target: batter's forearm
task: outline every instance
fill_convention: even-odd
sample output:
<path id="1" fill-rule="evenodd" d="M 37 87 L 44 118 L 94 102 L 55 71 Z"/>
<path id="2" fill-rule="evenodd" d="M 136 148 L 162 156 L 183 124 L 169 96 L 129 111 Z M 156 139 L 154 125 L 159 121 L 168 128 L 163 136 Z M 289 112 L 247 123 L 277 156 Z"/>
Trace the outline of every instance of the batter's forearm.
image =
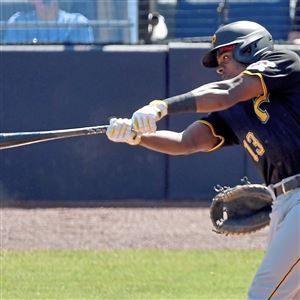
<path id="1" fill-rule="evenodd" d="M 226 90 L 215 90 L 211 89 L 213 90 L 207 90 L 203 92 L 201 90 L 200 92 L 194 91 L 192 92 L 196 100 L 197 110 L 197 112 L 214 112 L 224 110 L 232 106 L 237 103 L 231 98 Z"/>
<path id="2" fill-rule="evenodd" d="M 186 155 L 199 152 L 205 152 L 209 151 L 217 145 L 220 141 L 220 137 L 213 135 L 210 127 L 200 122 L 196 122 L 192 124 L 182 132 L 176 132 L 164 130 L 151 134 L 146 134 L 142 135 L 140 145 L 151 150 L 171 155 Z"/>
<path id="3" fill-rule="evenodd" d="M 164 101 L 167 105 L 167 110 L 169 115 L 171 114 L 189 112 L 211 112 L 223 110 L 228 108 L 236 104 L 237 100 L 230 94 L 230 90 L 234 87 L 234 84 L 230 84 L 226 82 L 217 82 L 215 83 L 208 84 L 195 89 L 190 92 L 176 96 L 165 99 Z"/>
<path id="4" fill-rule="evenodd" d="M 182 141 L 182 133 L 173 132 L 169 131 L 165 131 L 161 130 L 163 131 L 157 131 L 156 133 L 152 134 L 147 134 L 142 136 L 141 141 L 139 145 L 154 151 L 171 155 L 183 155 L 188 154 L 188 151 L 186 146 Z"/>
<path id="5" fill-rule="evenodd" d="M 163 101 L 167 103 L 168 111 L 168 115 L 179 113 L 194 112 L 211 112 L 223 110 L 229 108 L 236 103 L 230 99 L 227 91 L 221 90 L 205 90 L 207 91 L 200 90 L 198 91 L 196 90 L 191 92 L 177 96 L 171 97 Z"/>

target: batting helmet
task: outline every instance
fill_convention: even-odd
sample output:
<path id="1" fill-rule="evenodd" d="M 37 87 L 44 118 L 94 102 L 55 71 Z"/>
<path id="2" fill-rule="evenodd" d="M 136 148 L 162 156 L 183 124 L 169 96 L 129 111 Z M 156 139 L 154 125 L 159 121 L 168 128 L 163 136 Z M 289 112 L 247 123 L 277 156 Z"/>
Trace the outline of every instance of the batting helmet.
<path id="1" fill-rule="evenodd" d="M 216 58 L 217 50 L 225 46 L 234 45 L 233 54 L 234 59 L 241 63 L 248 65 L 259 60 L 264 53 L 273 49 L 273 40 L 271 34 L 262 26 L 254 22 L 248 21 L 239 21 L 230 23 L 219 28 L 215 33 L 212 39 L 212 44 L 213 48 L 202 58 L 202 62 L 205 67 L 217 67 L 218 63 Z"/>

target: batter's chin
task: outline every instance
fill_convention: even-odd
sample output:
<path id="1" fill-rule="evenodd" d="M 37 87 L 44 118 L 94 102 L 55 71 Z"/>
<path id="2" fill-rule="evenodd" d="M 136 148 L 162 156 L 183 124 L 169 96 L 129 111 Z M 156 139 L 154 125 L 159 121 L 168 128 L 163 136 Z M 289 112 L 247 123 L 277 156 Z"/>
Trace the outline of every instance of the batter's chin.
<path id="1" fill-rule="evenodd" d="M 223 75 L 222 78 L 224 80 L 228 80 L 233 78 L 238 75 Z"/>

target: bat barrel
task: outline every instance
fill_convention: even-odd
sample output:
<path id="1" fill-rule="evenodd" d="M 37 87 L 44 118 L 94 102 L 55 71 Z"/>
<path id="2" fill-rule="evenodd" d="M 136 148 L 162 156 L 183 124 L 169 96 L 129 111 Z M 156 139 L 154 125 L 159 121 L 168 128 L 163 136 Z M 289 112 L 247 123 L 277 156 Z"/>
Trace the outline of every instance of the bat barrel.
<path id="1" fill-rule="evenodd" d="M 4 149 L 23 146 L 25 145 L 53 140 L 57 139 L 61 139 L 80 136 L 100 134 L 105 133 L 109 125 L 104 125 L 102 126 L 97 126 L 77 128 L 70 129 L 56 130 L 47 131 L 27 132 L 0 133 L 0 149 Z"/>

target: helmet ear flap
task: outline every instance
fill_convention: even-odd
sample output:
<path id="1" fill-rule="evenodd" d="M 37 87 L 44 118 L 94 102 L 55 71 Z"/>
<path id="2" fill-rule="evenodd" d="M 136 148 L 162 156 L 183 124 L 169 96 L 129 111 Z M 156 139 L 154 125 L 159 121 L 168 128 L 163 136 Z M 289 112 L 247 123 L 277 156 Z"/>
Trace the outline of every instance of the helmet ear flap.
<path id="1" fill-rule="evenodd" d="M 245 64 L 250 64 L 254 58 L 254 57 L 256 50 L 256 43 L 252 43 L 243 47 L 243 45 L 241 44 L 237 45 L 236 49 L 235 47 L 234 56 L 235 60 Z"/>
<path id="2" fill-rule="evenodd" d="M 235 50 L 234 54 L 234 58 L 238 61 L 240 62 L 248 65 L 258 61 L 263 54 L 273 49 L 273 43 L 272 38 L 270 34 L 265 35 L 255 39 L 255 34 L 253 37 L 253 41 L 246 40 L 242 43 L 238 44 Z"/>

